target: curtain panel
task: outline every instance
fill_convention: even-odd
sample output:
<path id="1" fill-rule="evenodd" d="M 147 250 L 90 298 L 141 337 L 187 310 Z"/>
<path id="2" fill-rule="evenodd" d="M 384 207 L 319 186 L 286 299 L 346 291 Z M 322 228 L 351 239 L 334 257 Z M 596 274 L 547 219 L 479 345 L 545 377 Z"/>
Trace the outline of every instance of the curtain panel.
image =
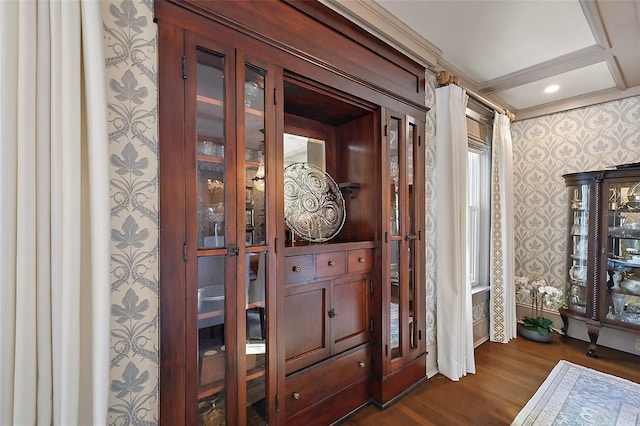
<path id="1" fill-rule="evenodd" d="M 475 373 L 471 292 L 467 251 L 467 222 L 468 210 L 467 177 L 468 147 L 466 117 L 465 113 L 468 96 L 463 89 L 454 84 L 436 89 L 436 219 L 437 239 L 436 244 L 437 352 L 438 368 L 439 372 L 452 380 L 457 380 L 469 373 Z"/>
<path id="2" fill-rule="evenodd" d="M 495 112 L 493 131 L 492 164 L 491 236 L 490 273 L 490 341 L 505 343 L 515 337 L 517 332 L 516 315 L 515 282 L 514 196 L 513 191 L 513 164 L 512 143 L 509 118 L 505 115 Z"/>
<path id="3" fill-rule="evenodd" d="M 52 1 L 0 1 L 0 221 L 3 236 L 0 245 L 0 424 L 101 425 L 107 422 L 110 361 L 109 357 L 110 321 L 109 245 L 110 233 L 108 147 L 101 2 L 76 0 Z"/>

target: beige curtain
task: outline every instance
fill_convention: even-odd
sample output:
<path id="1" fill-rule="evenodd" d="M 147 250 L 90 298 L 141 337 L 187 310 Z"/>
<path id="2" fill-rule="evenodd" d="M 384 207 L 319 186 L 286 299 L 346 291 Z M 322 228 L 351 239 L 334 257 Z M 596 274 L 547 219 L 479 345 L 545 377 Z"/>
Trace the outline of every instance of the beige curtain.
<path id="1" fill-rule="evenodd" d="M 468 210 L 467 177 L 468 140 L 466 122 L 466 108 L 468 97 L 463 89 L 455 85 L 450 85 L 436 89 L 436 224 L 437 233 L 436 240 L 437 349 L 438 371 L 452 380 L 457 380 L 468 373 L 475 373 L 470 275 L 467 259 L 467 214 Z"/>
<path id="2" fill-rule="evenodd" d="M 491 236 L 490 283 L 491 287 L 490 300 L 490 341 L 505 343 L 516 337 L 517 328 L 516 321 L 515 276 L 514 208 L 513 193 L 513 165 L 512 142 L 510 131 L 510 121 L 507 116 L 496 112 L 494 119 L 492 153 L 492 189 L 491 212 Z"/>
<path id="3" fill-rule="evenodd" d="M 110 229 L 107 121 L 100 2 L 73 0 L 0 1 L 0 222 L 1 226 L 0 257 L 0 425 L 98 425 L 107 423 L 109 379 L 109 311 L 110 307 L 109 248 Z"/>

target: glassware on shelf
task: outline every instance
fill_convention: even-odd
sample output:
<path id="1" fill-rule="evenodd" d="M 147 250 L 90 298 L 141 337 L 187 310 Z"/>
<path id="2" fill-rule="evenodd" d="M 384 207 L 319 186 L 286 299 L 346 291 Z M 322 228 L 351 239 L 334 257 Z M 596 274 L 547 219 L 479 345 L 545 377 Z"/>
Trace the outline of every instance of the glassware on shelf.
<path id="1" fill-rule="evenodd" d="M 197 149 L 199 154 L 209 156 L 224 158 L 224 145 L 220 143 L 215 142 L 208 140 L 200 140 L 197 145 Z"/>
<path id="2" fill-rule="evenodd" d="M 585 266 L 577 265 L 573 265 L 570 269 L 569 274 L 570 278 L 575 281 L 586 281 L 587 275 L 587 269 Z"/>
<path id="3" fill-rule="evenodd" d="M 622 314 L 624 311 L 626 296 L 625 294 L 616 292 L 612 292 L 612 297 L 614 309 L 615 314 Z"/>
<path id="4" fill-rule="evenodd" d="M 259 89 L 259 85 L 255 82 L 251 81 L 247 81 L 246 83 L 245 81 L 245 99 L 244 103 L 247 108 L 250 108 L 252 103 L 256 97 L 258 93 Z"/>

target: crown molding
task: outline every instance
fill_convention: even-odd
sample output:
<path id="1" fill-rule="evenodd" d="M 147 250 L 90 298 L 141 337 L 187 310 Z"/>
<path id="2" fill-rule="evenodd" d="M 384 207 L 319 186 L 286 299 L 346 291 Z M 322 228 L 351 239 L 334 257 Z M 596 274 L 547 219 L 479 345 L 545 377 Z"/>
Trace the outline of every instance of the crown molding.
<path id="1" fill-rule="evenodd" d="M 520 121 L 546 115 L 589 106 L 601 103 L 609 102 L 630 97 L 640 96 L 640 85 L 623 91 L 615 88 L 608 89 L 579 96 L 534 107 L 522 109 L 517 111 L 515 121 Z"/>
<path id="2" fill-rule="evenodd" d="M 376 2 L 364 0 L 319 0 L 319 2 L 337 12 L 367 31 L 390 45 L 420 64 L 428 68 L 436 67 L 442 51 L 394 16 Z"/>

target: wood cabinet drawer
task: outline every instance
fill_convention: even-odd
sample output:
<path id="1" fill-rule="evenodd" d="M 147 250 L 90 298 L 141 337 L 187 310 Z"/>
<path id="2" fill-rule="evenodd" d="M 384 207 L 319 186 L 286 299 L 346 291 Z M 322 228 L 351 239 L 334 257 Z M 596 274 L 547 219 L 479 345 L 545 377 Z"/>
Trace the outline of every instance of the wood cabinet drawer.
<path id="1" fill-rule="evenodd" d="M 335 252 L 320 253 L 316 255 L 316 276 L 319 278 L 323 278 L 345 274 L 346 270 L 346 260 L 344 251 L 337 251 Z"/>
<path id="2" fill-rule="evenodd" d="M 348 252 L 348 272 L 360 272 L 367 271 L 371 270 L 373 262 L 373 249 L 359 249 L 357 250 L 352 250 Z"/>
<path id="3" fill-rule="evenodd" d="M 285 408 L 287 417 L 337 392 L 353 383 L 366 378 L 371 374 L 371 350 L 369 345 L 356 351 L 336 356 L 325 361 L 315 366 L 310 367 L 286 378 L 285 391 Z"/>
<path id="4" fill-rule="evenodd" d="M 291 256 L 285 257 L 285 279 L 286 283 L 295 283 L 308 281 L 312 281 L 314 278 L 314 259 L 313 255 L 297 255 L 295 256 Z"/>

